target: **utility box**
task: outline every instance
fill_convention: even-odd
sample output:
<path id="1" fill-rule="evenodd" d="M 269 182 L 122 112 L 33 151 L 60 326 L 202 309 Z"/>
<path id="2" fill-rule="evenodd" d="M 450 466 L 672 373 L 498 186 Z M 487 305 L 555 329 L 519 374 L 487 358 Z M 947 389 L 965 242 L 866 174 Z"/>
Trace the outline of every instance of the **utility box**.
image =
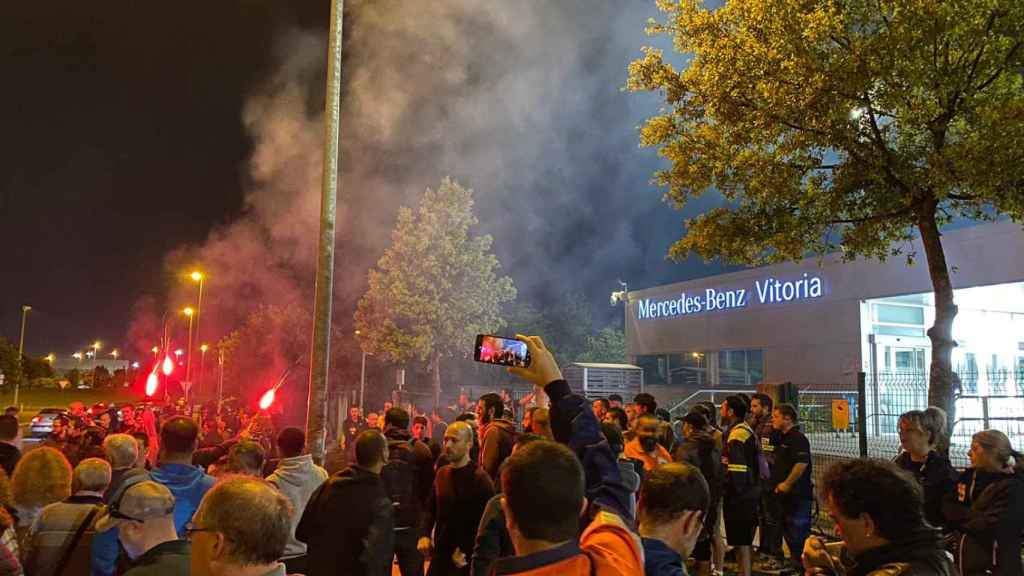
<path id="1" fill-rule="evenodd" d="M 629 364 L 583 363 L 574 363 L 565 370 L 563 375 L 573 391 L 589 399 L 606 398 L 612 394 L 618 394 L 627 402 L 631 401 L 633 397 L 644 390 L 643 375 L 643 369 L 638 366 Z"/>

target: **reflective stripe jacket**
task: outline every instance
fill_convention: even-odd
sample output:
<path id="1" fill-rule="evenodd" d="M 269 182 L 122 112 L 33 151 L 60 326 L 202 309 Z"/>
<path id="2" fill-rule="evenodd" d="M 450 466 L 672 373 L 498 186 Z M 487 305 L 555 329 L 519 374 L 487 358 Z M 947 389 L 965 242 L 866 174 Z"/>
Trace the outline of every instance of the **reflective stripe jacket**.
<path id="1" fill-rule="evenodd" d="M 756 497 L 759 493 L 759 474 L 756 444 L 759 440 L 751 428 L 744 421 L 730 427 L 726 449 L 723 454 L 723 464 L 726 470 L 724 495 L 728 497 Z"/>

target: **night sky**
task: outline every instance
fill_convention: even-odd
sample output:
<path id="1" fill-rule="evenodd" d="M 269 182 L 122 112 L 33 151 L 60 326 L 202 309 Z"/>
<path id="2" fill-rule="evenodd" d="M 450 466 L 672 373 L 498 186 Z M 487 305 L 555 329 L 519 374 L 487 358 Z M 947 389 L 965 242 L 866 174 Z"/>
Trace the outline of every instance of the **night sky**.
<path id="1" fill-rule="evenodd" d="M 158 14 L 153 3 L 10 3 L 0 26 L 4 81 L 0 96 L 3 137 L 0 141 L 0 244 L 6 253 L 0 279 L 0 335 L 16 342 L 22 303 L 32 304 L 26 352 L 67 354 L 98 338 L 118 347 L 125 340 L 133 305 L 144 295 L 165 296 L 180 279 L 169 269 L 166 256 L 180 246 L 202 244 L 211 232 L 241 217 L 246 193 L 246 164 L 255 144 L 240 119 L 247 97 L 273 72 L 276 41 L 289 30 L 325 36 L 329 9 L 326 1 L 222 0 L 168 4 Z M 544 274 L 567 274 L 573 266 L 596 267 L 575 286 L 569 277 L 557 288 L 532 286 L 530 278 L 542 273 L 525 267 L 510 239 L 521 237 L 522 231 L 504 228 L 496 234 L 496 250 L 525 294 L 548 294 L 571 288 L 584 291 L 599 316 L 614 318 L 606 297 L 621 276 L 637 288 L 714 272 L 697 262 L 680 265 L 663 261 L 669 242 L 680 233 L 681 215 L 666 207 L 648 181 L 658 161 L 653 152 L 637 150 L 635 126 L 655 106 L 652 98 L 638 111 L 635 96 L 622 93 L 626 64 L 647 41 L 641 30 L 654 2 L 630 2 L 632 20 L 620 25 L 636 32 L 612 51 L 581 63 L 608 73 L 607 89 L 586 102 L 604 118 L 614 119 L 607 146 L 565 151 L 564 161 L 577 167 L 563 172 L 561 160 L 537 168 L 551 185 L 574 190 L 548 211 L 530 212 L 552 220 L 533 224 L 552 259 Z M 568 143 L 595 139 L 593 127 L 552 128 L 550 149 L 565 150 Z M 381 246 L 365 247 L 340 261 L 364 266 L 344 273 L 364 277 L 366 263 L 377 259 Z M 499 218 L 495 212 L 517 204 L 506 200 L 480 200 L 481 223 Z M 474 181 L 472 168 L 443 166 L 479 191 L 487 182 Z M 358 17 L 346 22 L 346 40 L 365 46 Z M 569 97 L 553 102 L 554 115 L 563 119 L 576 104 Z M 603 205 L 601 183 L 615 182 L 618 201 Z M 604 2 L 598 21 L 614 21 L 615 2 Z M 499 180 L 494 188 L 515 198 L 515 184 Z M 614 235 L 607 232 L 616 217 L 628 220 Z M 437 184 L 439 174 L 423 174 L 422 185 Z M 585 36 L 586 41 L 602 46 L 602 38 Z"/>

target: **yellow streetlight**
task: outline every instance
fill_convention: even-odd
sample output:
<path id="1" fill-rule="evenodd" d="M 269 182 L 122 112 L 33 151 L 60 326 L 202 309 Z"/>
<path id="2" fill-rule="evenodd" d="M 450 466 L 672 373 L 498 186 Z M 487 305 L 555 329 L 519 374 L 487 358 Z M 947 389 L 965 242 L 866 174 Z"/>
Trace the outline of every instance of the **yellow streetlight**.
<path id="1" fill-rule="evenodd" d="M 192 281 L 198 284 L 198 297 L 194 320 L 195 326 L 195 336 L 196 340 L 201 340 L 200 323 L 205 275 L 203 272 L 197 269 L 192 271 L 189 276 Z M 192 353 L 192 319 L 190 315 L 190 333 L 188 353 L 188 362 L 186 370 L 186 379 L 191 381 L 190 375 L 190 369 Z"/>
<path id="2" fill-rule="evenodd" d="M 79 360 L 80 363 L 83 358 L 83 354 L 80 352 L 76 352 L 72 354 L 72 357 L 78 360 Z"/>
<path id="3" fill-rule="evenodd" d="M 151 350 L 155 357 L 156 356 L 159 354 L 159 348 L 158 346 L 154 346 Z"/>
<path id="4" fill-rule="evenodd" d="M 190 278 L 194 281 L 199 282 L 204 279 L 204 276 L 200 271 L 196 270 L 198 271 L 194 271 L 190 274 Z"/>
<path id="5" fill-rule="evenodd" d="M 99 363 L 99 352 L 101 348 L 101 342 L 97 340 L 91 347 L 93 349 L 94 371 L 92 387 L 96 388 L 98 384 L 97 382 Z"/>
<path id="6" fill-rule="evenodd" d="M 185 381 L 191 383 L 191 366 L 193 339 L 193 322 L 195 315 L 195 310 L 191 306 L 184 308 L 183 312 L 188 318 L 188 342 L 186 362 L 186 372 Z M 186 390 L 186 398 L 188 397 L 188 393 Z"/>
<path id="7" fill-rule="evenodd" d="M 53 364 L 55 361 L 55 354 L 51 353 L 45 357 L 45 359 L 48 363 Z"/>
<path id="8" fill-rule="evenodd" d="M 201 353 L 200 362 L 200 371 L 197 384 L 199 388 L 200 396 L 202 392 L 202 386 L 204 378 L 205 372 L 205 353 L 209 350 L 209 346 L 205 343 L 198 346 Z"/>
<path id="9" fill-rule="evenodd" d="M 111 356 L 115 359 L 117 359 L 119 355 L 119 351 L 116 349 L 115 349 L 111 351 L 110 356 Z"/>

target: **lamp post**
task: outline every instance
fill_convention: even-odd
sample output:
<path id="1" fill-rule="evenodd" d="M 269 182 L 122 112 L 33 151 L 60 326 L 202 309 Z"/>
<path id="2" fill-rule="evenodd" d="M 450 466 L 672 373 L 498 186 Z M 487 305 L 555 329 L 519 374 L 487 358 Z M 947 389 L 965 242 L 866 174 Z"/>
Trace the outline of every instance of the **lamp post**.
<path id="1" fill-rule="evenodd" d="M 22 317 L 19 341 L 19 346 L 17 363 L 19 370 L 18 376 L 15 380 L 14 387 L 14 398 L 13 402 L 16 407 L 18 403 L 19 387 L 22 374 L 21 375 L 22 360 L 24 348 L 24 340 L 28 313 L 32 308 L 28 305 L 22 305 Z"/>
<path id="2" fill-rule="evenodd" d="M 199 348 L 201 353 L 200 364 L 200 370 L 198 382 L 198 388 L 200 395 L 202 392 L 202 386 L 204 378 L 205 370 L 205 355 L 209 348 L 207 344 L 201 344 Z"/>
<path id="3" fill-rule="evenodd" d="M 195 336 L 196 340 L 201 342 L 200 327 L 200 322 L 205 276 L 200 270 L 194 270 L 189 276 L 192 281 L 198 283 L 198 297 L 194 320 L 195 326 Z M 190 359 L 193 351 L 191 340 L 190 342 L 188 352 Z M 186 374 L 190 377 L 190 373 Z"/>
<path id="4" fill-rule="evenodd" d="M 97 341 L 90 347 L 93 348 L 94 372 L 93 380 L 92 384 L 94 389 L 98 387 L 98 380 L 97 382 L 99 364 L 98 360 L 99 356 L 99 351 L 101 348 L 101 341 Z"/>
<path id="5" fill-rule="evenodd" d="M 223 393 L 224 367 L 224 349 L 219 347 L 218 354 L 219 373 L 217 389 L 217 410 L 218 418 L 221 414 L 222 401 Z"/>
<path id="6" fill-rule="evenodd" d="M 192 307 L 187 307 L 182 311 L 188 319 L 188 339 L 186 363 L 186 371 L 185 380 L 191 383 L 191 362 L 192 354 L 193 322 L 195 315 L 195 311 Z"/>
<path id="7" fill-rule="evenodd" d="M 365 380 L 366 358 L 367 355 L 365 351 L 362 351 L 360 384 L 359 405 L 362 410 L 364 404 Z M 362 333 L 357 329 L 354 333 L 357 337 Z"/>

